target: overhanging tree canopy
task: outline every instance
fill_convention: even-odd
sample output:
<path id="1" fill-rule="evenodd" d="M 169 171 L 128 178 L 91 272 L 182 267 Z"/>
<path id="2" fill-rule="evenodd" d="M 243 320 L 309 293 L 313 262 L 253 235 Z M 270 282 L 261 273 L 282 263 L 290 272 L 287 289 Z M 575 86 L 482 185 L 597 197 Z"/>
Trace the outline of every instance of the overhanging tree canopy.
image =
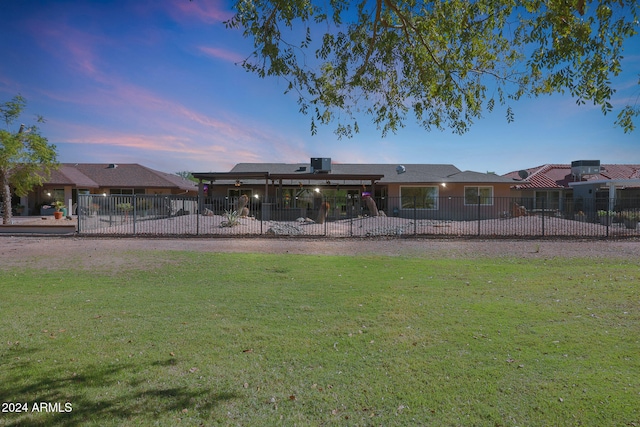
<path id="1" fill-rule="evenodd" d="M 38 128 L 34 125 L 30 126 L 20 125 L 17 131 L 12 132 L 10 128 L 18 119 L 26 106 L 26 100 L 21 96 L 16 96 L 10 101 L 0 104 L 0 115 L 5 123 L 6 129 L 0 129 L 0 190 L 2 194 L 3 212 L 3 224 L 9 223 L 11 218 L 11 186 L 13 186 L 17 195 L 26 195 L 35 185 L 40 185 L 48 175 L 51 169 L 57 167 L 57 154 L 55 145 L 48 144 L 47 139 L 40 135 Z M 42 123 L 43 119 L 39 117 L 37 121 Z"/>
<path id="2" fill-rule="evenodd" d="M 311 114 L 311 129 L 315 134 L 317 124 L 337 123 L 336 134 L 349 136 L 358 130 L 357 117 L 364 113 L 370 115 L 383 134 L 401 127 L 411 112 L 423 128 L 449 129 L 462 134 L 486 111 L 492 111 L 497 103 L 506 107 L 507 121 L 514 120 L 509 101 L 526 96 L 569 92 L 579 103 L 594 102 L 606 114 L 613 109 L 611 101 L 615 91 L 610 79 L 620 73 L 624 41 L 637 33 L 640 6 L 636 0 L 459 0 L 437 1 L 393 0 L 325 0 L 239 0 L 234 3 L 236 13 L 226 26 L 243 29 L 245 37 L 253 40 L 255 50 L 241 65 L 262 77 L 275 76 L 288 80 L 288 90 L 297 92 L 301 112 Z M 634 120 L 640 113 L 636 99 L 619 113 L 616 123 L 627 132 L 634 130 Z"/>

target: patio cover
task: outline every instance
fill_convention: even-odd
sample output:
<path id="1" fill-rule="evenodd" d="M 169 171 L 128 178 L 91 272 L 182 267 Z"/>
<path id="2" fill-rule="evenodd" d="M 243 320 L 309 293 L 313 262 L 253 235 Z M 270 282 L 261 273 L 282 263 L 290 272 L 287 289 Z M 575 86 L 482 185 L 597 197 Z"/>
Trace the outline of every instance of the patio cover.
<path id="1" fill-rule="evenodd" d="M 281 184 L 283 180 L 312 181 L 370 181 L 372 186 L 385 175 L 381 174 L 344 174 L 322 173 L 284 173 L 256 172 L 203 172 L 199 173 L 192 173 L 193 177 L 199 180 L 199 195 L 203 196 L 203 181 L 213 182 L 219 180 L 225 180 L 254 179 L 258 180 L 265 179 L 265 198 L 264 202 L 268 202 L 268 188 L 270 179 L 274 184 L 276 180 Z"/>
<path id="2" fill-rule="evenodd" d="M 611 211 L 614 209 L 615 193 L 616 188 L 632 186 L 633 187 L 640 186 L 640 179 L 612 179 L 610 180 L 596 180 L 580 182 L 573 182 L 569 183 L 569 187 L 584 186 L 607 186 L 609 190 L 609 206 L 608 210 Z"/>

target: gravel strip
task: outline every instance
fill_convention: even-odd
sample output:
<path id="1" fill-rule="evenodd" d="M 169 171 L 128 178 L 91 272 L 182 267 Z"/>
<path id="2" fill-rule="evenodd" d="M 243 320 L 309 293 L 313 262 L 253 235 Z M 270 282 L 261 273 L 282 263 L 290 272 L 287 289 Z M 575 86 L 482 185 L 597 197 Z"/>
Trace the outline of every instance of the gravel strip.
<path id="1" fill-rule="evenodd" d="M 128 265 L 133 262 L 127 255 L 128 251 L 185 251 L 211 252 L 331 255 L 371 255 L 463 258 L 500 257 L 534 258 L 575 257 L 631 259 L 640 260 L 640 240 L 634 239 L 613 241 L 588 239 L 582 240 L 525 240 L 503 239 L 491 240 L 469 239 L 403 238 L 306 238 L 302 237 L 250 238 L 113 238 L 0 236 L 0 268 L 16 267 L 57 268 L 91 268 L 102 267 L 111 268 Z"/>

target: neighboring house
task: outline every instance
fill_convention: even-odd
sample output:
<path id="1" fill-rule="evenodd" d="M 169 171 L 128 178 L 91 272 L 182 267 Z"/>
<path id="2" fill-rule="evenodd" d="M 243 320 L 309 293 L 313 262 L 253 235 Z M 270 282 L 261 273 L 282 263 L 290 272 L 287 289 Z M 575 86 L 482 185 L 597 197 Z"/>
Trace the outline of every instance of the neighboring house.
<path id="1" fill-rule="evenodd" d="M 172 194 L 197 195 L 197 186 L 194 182 L 173 174 L 157 171 L 138 164 L 105 164 L 83 163 L 62 163 L 59 169 L 53 171 L 45 183 L 20 200 L 20 203 L 28 208 L 26 214 L 37 215 L 41 214 L 41 206 L 49 204 L 57 200 L 63 201 L 67 205 L 70 199 L 74 205 L 77 201 L 77 194 L 111 195 L 115 194 L 130 195 L 134 194 L 149 195 Z"/>
<path id="2" fill-rule="evenodd" d="M 291 211 L 291 216 L 303 216 L 318 208 L 325 200 L 331 204 L 331 215 L 335 218 L 348 215 L 364 196 L 372 195 L 379 209 L 389 216 L 428 218 L 450 217 L 453 210 L 459 219 L 478 216 L 494 217 L 506 209 L 495 200 L 510 197 L 513 179 L 502 177 L 495 174 L 463 171 L 452 165 L 442 164 L 352 164 L 332 163 L 330 158 L 314 158 L 308 163 L 239 163 L 228 172 L 192 174 L 200 183 L 201 194 L 211 199 L 206 207 L 221 197 L 232 200 L 244 194 L 252 199 L 270 204 L 278 211 Z"/>
<path id="3" fill-rule="evenodd" d="M 548 164 L 519 171 L 513 171 L 503 176 L 518 182 L 512 187 L 521 198 L 528 209 L 539 209 L 543 207 L 562 211 L 571 206 L 571 210 L 580 211 L 612 210 L 630 207 L 640 207 L 640 165 L 626 164 L 601 164 L 596 160 L 580 160 L 567 164 Z"/>

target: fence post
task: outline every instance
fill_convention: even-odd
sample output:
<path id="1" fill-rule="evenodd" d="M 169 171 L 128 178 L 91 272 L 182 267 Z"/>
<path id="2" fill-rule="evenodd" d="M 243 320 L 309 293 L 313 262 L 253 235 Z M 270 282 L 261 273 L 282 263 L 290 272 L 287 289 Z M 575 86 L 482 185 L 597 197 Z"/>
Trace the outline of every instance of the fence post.
<path id="1" fill-rule="evenodd" d="M 200 225 L 200 216 L 202 213 L 200 207 L 204 205 L 201 205 L 201 199 L 200 192 L 198 192 L 198 194 L 196 198 L 197 205 L 196 212 L 196 235 L 200 235 L 200 229 L 199 231 Z"/>
<path id="2" fill-rule="evenodd" d="M 418 206 L 416 203 L 417 199 L 416 197 L 418 196 L 413 196 L 413 233 L 414 237 L 418 232 L 417 226 L 418 218 Z"/>
<path id="3" fill-rule="evenodd" d="M 543 198 L 542 201 L 542 237 L 546 236 L 545 235 L 545 208 L 546 198 Z"/>
<path id="4" fill-rule="evenodd" d="M 132 198 L 133 213 L 132 211 L 133 218 L 133 235 L 136 235 L 136 231 L 137 203 L 137 197 L 135 194 L 131 196 Z"/>
<path id="5" fill-rule="evenodd" d="M 325 216 L 323 224 L 324 224 L 324 235 L 326 238 L 327 234 L 327 223 L 328 217 L 330 213 L 330 205 L 327 205 L 327 200 L 325 195 L 322 195 L 323 204 L 321 206 L 321 210 L 323 205 L 325 209 Z M 329 208 L 326 207 L 329 206 Z M 334 205 L 335 207 L 335 202 Z"/>
<path id="6" fill-rule="evenodd" d="M 84 210 L 84 197 L 85 195 L 78 194 L 77 199 L 78 199 L 77 214 L 77 228 L 78 234 L 81 234 L 81 223 L 84 219 L 82 215 L 82 213 Z"/>
<path id="7" fill-rule="evenodd" d="M 350 198 L 347 194 L 347 199 L 348 213 L 350 221 L 350 231 L 349 235 L 353 237 L 353 224 L 354 204 L 353 198 Z"/>
<path id="8" fill-rule="evenodd" d="M 478 195 L 477 204 L 477 210 L 478 230 L 478 236 L 482 235 L 481 234 L 481 208 L 481 197 L 482 196 Z"/>
<path id="9" fill-rule="evenodd" d="M 608 200 L 607 210 L 605 223 L 606 225 L 606 238 L 610 237 L 609 236 L 609 229 L 610 223 L 611 225 L 613 221 L 613 217 L 611 215 L 611 210 L 610 206 L 614 206 L 612 200 Z"/>

